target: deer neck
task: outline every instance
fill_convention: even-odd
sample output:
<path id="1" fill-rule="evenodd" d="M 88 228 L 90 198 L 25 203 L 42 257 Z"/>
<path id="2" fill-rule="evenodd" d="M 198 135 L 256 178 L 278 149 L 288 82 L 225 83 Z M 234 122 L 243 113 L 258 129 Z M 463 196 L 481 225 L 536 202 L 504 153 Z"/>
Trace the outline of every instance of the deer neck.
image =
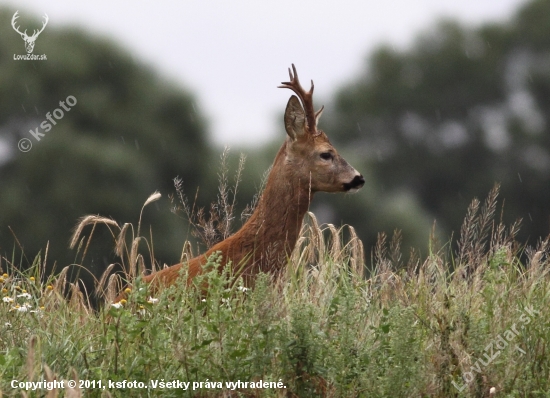
<path id="1" fill-rule="evenodd" d="M 243 241 L 254 242 L 253 255 L 255 265 L 263 271 L 276 271 L 291 253 L 298 239 L 304 216 L 308 209 L 313 195 L 309 188 L 309 182 L 306 177 L 298 177 L 292 167 L 285 162 L 286 156 L 286 141 L 277 154 L 264 191 L 254 212 L 248 221 L 238 233 Z"/>

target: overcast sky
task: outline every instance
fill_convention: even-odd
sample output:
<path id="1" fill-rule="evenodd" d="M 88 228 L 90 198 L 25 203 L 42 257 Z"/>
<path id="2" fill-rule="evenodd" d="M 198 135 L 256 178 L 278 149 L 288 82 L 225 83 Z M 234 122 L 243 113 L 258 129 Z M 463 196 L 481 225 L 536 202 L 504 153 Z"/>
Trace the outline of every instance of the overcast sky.
<path id="1" fill-rule="evenodd" d="M 168 79 L 193 91 L 198 100 L 198 105 L 210 122 L 209 131 L 213 140 L 220 145 L 259 145 L 283 132 L 282 122 L 275 118 L 284 110 L 290 91 L 275 88 L 282 81 L 288 78 L 287 69 L 292 62 L 296 64 L 302 83 L 315 80 L 316 108 L 339 87 L 357 75 L 368 54 L 383 42 L 404 49 L 418 33 L 432 28 L 439 18 L 450 17 L 472 26 L 488 21 L 504 21 L 511 16 L 525 0 L 355 0 L 351 1 L 295 0 L 264 1 L 254 0 L 215 1 L 115 0 L 76 1 L 72 0 L 1 0 L 0 5 L 9 5 L 22 13 L 49 14 L 49 26 L 77 25 L 95 34 L 111 38 L 133 54 L 136 59 L 152 66 Z"/>

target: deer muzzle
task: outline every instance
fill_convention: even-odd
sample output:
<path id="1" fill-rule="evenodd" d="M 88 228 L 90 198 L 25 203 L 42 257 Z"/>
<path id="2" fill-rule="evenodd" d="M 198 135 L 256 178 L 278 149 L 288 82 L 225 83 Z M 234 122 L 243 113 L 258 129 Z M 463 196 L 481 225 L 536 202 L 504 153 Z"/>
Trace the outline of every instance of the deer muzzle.
<path id="1" fill-rule="evenodd" d="M 359 190 L 364 185 L 365 181 L 364 177 L 360 174 L 357 174 L 349 183 L 345 183 L 343 184 L 345 192 L 354 192 Z"/>

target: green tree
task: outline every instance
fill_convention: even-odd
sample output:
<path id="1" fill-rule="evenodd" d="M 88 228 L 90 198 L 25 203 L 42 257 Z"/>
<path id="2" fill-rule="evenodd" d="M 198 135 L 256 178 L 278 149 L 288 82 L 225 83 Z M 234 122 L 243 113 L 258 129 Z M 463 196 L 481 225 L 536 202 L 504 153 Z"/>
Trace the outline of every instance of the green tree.
<path id="1" fill-rule="evenodd" d="M 167 194 L 174 191 L 172 179 L 179 175 L 187 188 L 199 186 L 205 177 L 202 166 L 209 160 L 204 118 L 197 110 L 193 96 L 160 77 L 147 66 L 135 61 L 130 53 L 108 41 L 90 36 L 78 30 L 48 26 L 37 40 L 34 53 L 48 55 L 45 61 L 15 61 L 14 54 L 25 54 L 24 44 L 20 37 L 11 27 L 10 22 L 15 10 L 3 9 L 0 13 L 0 139 L 8 150 L 0 161 L 0 253 L 10 255 L 15 243 L 8 226 L 12 228 L 30 261 L 49 242 L 49 258 L 64 266 L 74 261 L 75 253 L 67 248 L 71 231 L 79 217 L 88 214 L 98 214 L 111 217 L 120 223 L 129 222 L 136 224 L 142 204 L 155 189 L 163 192 L 163 199 L 146 209 L 142 228 L 148 236 L 149 223 L 153 224 L 154 249 L 156 257 L 167 262 L 177 261 L 187 232 L 178 218 L 171 214 Z M 95 235 L 99 243 L 96 250 L 91 249 L 89 259 L 100 273 L 109 262 L 113 242 L 105 228 L 98 228 Z M 47 133 L 40 126 L 47 114 L 63 108 L 59 101 L 65 101 L 69 95 L 78 101 Z M 16 149 L 20 138 L 29 138 L 34 146 L 26 154 Z M 40 19 L 31 20 L 22 16 L 20 24 L 40 26 Z M 38 142 L 29 131 L 38 129 L 44 135 Z"/>
<path id="2" fill-rule="evenodd" d="M 549 233 L 550 201 L 550 1 L 535 0 L 525 5 L 509 22 L 488 24 L 475 28 L 467 28 L 451 21 L 443 21 L 431 31 L 419 36 L 411 48 L 401 52 L 389 47 L 381 47 L 370 57 L 361 74 L 340 90 L 335 99 L 335 111 L 330 120 L 332 129 L 341 133 L 335 139 L 363 160 L 363 165 L 375 178 L 382 197 L 389 197 L 406 192 L 432 216 L 448 237 L 452 231 L 458 232 L 469 202 L 475 197 L 485 197 L 495 182 L 502 183 L 501 195 L 505 200 L 505 214 L 507 221 L 523 217 L 522 240 L 531 237 L 531 242 Z"/>

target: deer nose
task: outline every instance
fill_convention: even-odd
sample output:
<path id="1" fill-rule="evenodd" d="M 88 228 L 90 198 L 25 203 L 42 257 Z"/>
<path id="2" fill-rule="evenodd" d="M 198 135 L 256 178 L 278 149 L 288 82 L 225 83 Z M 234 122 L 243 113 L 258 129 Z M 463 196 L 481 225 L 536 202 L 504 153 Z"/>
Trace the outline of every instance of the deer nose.
<path id="1" fill-rule="evenodd" d="M 361 175 L 356 175 L 351 182 L 343 184 L 346 191 L 352 190 L 356 190 L 360 188 L 364 185 L 365 181 L 364 177 Z"/>

